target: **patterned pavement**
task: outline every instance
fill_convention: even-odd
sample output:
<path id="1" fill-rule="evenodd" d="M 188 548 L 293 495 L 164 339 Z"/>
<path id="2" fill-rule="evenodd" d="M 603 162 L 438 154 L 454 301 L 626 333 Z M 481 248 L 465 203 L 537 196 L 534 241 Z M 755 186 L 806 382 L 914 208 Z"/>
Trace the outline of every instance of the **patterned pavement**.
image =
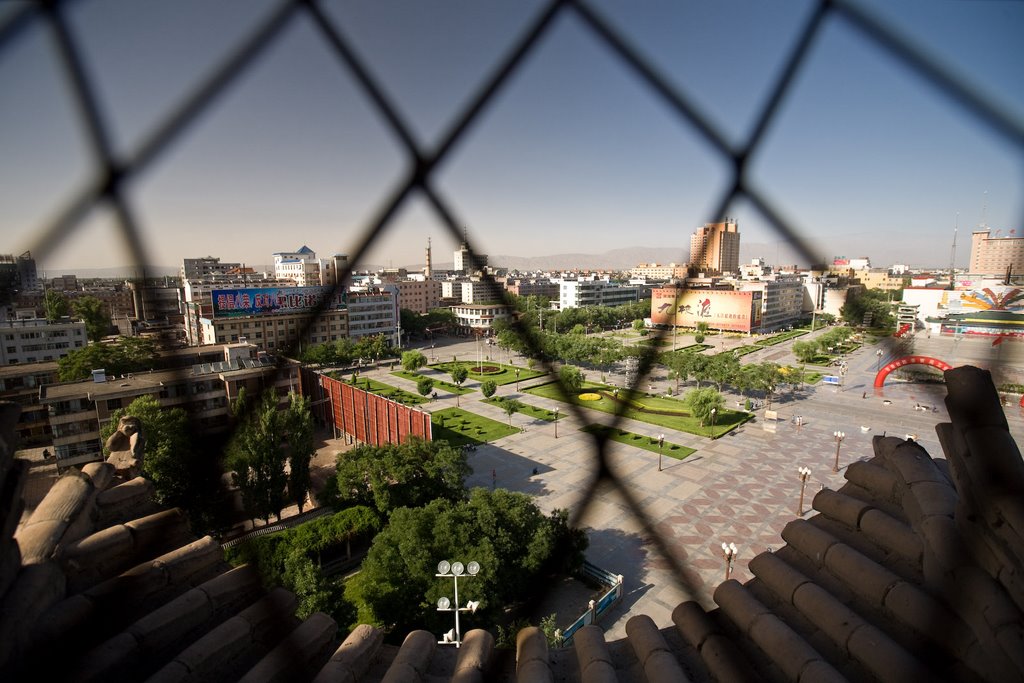
<path id="1" fill-rule="evenodd" d="M 590 410 L 581 423 L 572 413 L 560 421 L 556 440 L 552 424 L 516 414 L 512 422 L 525 430 L 470 452 L 469 461 L 474 470 L 468 486 L 492 486 L 492 473 L 498 486 L 531 494 L 543 509 L 566 508 L 577 513 L 590 538 L 587 559 L 601 568 L 624 575 L 625 599 L 599 623 L 612 639 L 625 636 L 624 623 L 635 613 L 649 614 L 660 627 L 671 625 L 670 613 L 680 601 L 693 598 L 710 607 L 712 590 L 724 579 L 725 563 L 720 544 L 733 543 L 739 548 L 732 576 L 742 582 L 751 578 L 746 565 L 754 555 L 782 544 L 781 529 L 796 516 L 800 493 L 799 466 L 810 467 L 803 514 L 809 517 L 812 497 L 821 487 L 838 488 L 843 484 L 842 473 L 832 474 L 836 451 L 835 430 L 846 432 L 840 451 L 840 466 L 871 456 L 871 437 L 884 433 L 900 436 L 914 434 L 931 454 L 941 453 L 933 426 L 946 419 L 942 404 L 943 386 L 895 385 L 876 395 L 869 387 L 876 362 L 872 348 L 855 353 L 844 391 L 819 386 L 795 397 L 784 395 L 775 400 L 780 421 L 756 420 L 715 441 L 626 419 L 621 428 L 651 436 L 664 432 L 668 440 L 697 450 L 682 462 L 666 457 L 659 473 L 657 454 L 616 443 L 609 443 L 609 465 L 618 482 L 639 505 L 684 571 L 680 582 L 616 487 L 604 482 L 589 501 L 584 498 L 596 475 L 591 437 L 577 430 L 586 423 L 610 418 Z M 508 419 L 502 410 L 480 402 L 480 394 L 462 396 L 462 407 L 503 422 Z M 516 395 L 513 384 L 499 388 L 499 395 L 515 395 L 530 404 L 552 408 L 558 403 L 531 395 Z M 1024 434 L 1024 422 L 1014 409 L 1008 415 L 1015 438 Z M 454 399 L 443 396 L 426 408 L 435 410 L 454 405 Z M 586 605 L 567 605 L 558 614 L 581 613 Z M 407 382 L 391 375 L 381 380 L 403 388 Z M 938 406 L 938 412 L 913 410 L 916 403 Z M 670 384 L 663 379 L 654 383 L 661 392 Z M 798 427 L 790 418 L 802 414 L 804 423 Z"/>

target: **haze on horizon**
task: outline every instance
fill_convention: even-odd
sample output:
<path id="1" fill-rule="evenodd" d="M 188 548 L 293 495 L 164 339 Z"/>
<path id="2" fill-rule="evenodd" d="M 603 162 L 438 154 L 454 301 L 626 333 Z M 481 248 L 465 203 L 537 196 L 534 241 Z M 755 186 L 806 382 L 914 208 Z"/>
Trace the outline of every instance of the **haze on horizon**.
<path id="1" fill-rule="evenodd" d="M 432 182 L 480 252 L 491 254 L 597 253 L 637 245 L 662 248 L 664 262 L 688 260 L 678 249 L 710 215 L 729 178 L 725 160 L 651 91 L 570 11 L 562 14 L 435 175 Z M 1024 163 L 1018 150 L 839 18 L 829 17 L 749 166 L 752 182 L 812 245 L 816 257 L 869 256 L 875 265 L 948 266 L 954 226 L 959 224 L 957 266 L 967 264 L 970 231 L 982 222 L 1007 234 L 1024 230 Z M 175 265 L 185 257 L 212 255 L 253 264 L 268 264 L 272 253 L 308 245 L 321 256 L 350 252 L 407 173 L 405 154 L 348 71 L 325 45 L 313 22 L 300 12 L 276 40 L 160 158 L 126 186 L 152 265 Z M 90 0 L 69 5 L 66 14 L 96 85 L 115 151 L 129 157 L 235 44 L 278 6 L 273 0 L 146 2 Z M 432 149 L 511 45 L 544 7 L 543 2 L 322 2 L 325 11 L 378 80 L 422 147 Z M 768 5 L 754 2 L 626 4 L 595 0 L 592 5 L 736 146 L 743 142 L 814 3 L 807 1 Z M 95 176 L 91 153 L 44 22 L 36 21 L 0 49 L 0 151 L 0 230 L 4 254 L 34 248 L 41 228 Z M 1024 2 L 892 3 L 864 0 L 860 3 L 1018 121 L 1023 120 Z M 428 236 L 437 262 L 448 262 L 457 243 L 421 196 L 412 195 L 362 262 L 399 265 L 421 263 Z M 39 264 L 45 270 L 121 266 L 129 261 L 109 211 L 97 209 Z M 755 208 L 742 201 L 725 212 L 739 221 L 743 244 L 764 244 L 769 261 L 800 262 Z M 15 10 L 1 9 L 0 23 Z"/>

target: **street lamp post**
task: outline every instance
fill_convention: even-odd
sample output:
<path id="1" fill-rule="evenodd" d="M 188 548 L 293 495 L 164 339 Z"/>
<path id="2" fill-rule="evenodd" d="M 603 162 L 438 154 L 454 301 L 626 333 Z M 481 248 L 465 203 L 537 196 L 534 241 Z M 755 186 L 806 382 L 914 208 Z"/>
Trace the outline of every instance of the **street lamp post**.
<path id="1" fill-rule="evenodd" d="M 558 437 L 557 428 L 560 410 L 557 406 L 554 410 L 554 433 L 556 440 Z"/>
<path id="2" fill-rule="evenodd" d="M 516 381 L 516 391 L 519 392 L 519 386 L 520 374 L 521 370 L 517 367 L 515 371 Z"/>
<path id="3" fill-rule="evenodd" d="M 737 554 L 737 546 L 733 543 L 728 543 L 722 542 L 721 547 L 723 552 L 723 556 L 725 560 L 725 580 L 729 580 L 733 569 L 733 565 Z"/>
<path id="4" fill-rule="evenodd" d="M 841 431 L 834 431 L 834 438 L 836 442 L 836 447 L 835 460 L 833 469 L 833 473 L 839 473 L 839 459 L 841 443 L 845 438 L 845 433 Z"/>
<path id="5" fill-rule="evenodd" d="M 712 439 L 716 438 L 714 432 L 717 409 L 712 407 L 710 411 L 711 420 L 712 424 L 711 437 Z"/>
<path id="6" fill-rule="evenodd" d="M 454 604 L 446 597 L 441 597 L 437 603 L 437 611 L 450 611 L 455 613 L 455 628 L 442 635 L 442 640 L 438 640 L 438 644 L 454 644 L 457 649 L 461 644 L 461 637 L 459 613 L 463 611 L 474 613 L 479 606 L 479 601 L 468 601 L 464 607 L 459 607 L 458 580 L 466 571 L 469 575 L 462 578 L 474 577 L 480 571 L 480 566 L 477 562 L 471 561 L 464 567 L 461 562 L 450 563 L 446 560 L 442 560 L 437 567 L 438 572 L 435 576 L 441 578 L 452 578 L 454 583 Z"/>
<path id="7" fill-rule="evenodd" d="M 663 469 L 662 459 L 663 455 L 663 447 L 665 435 L 663 433 L 658 436 L 659 448 L 659 464 L 658 468 L 659 472 Z"/>
<path id="8" fill-rule="evenodd" d="M 798 473 L 801 483 L 800 495 L 797 513 L 801 518 L 803 515 L 803 507 L 806 484 L 811 473 L 810 469 L 802 466 L 798 469 Z"/>
<path id="9" fill-rule="evenodd" d="M 880 363 L 883 353 L 881 349 L 877 349 L 876 352 L 876 376 L 880 370 Z"/>

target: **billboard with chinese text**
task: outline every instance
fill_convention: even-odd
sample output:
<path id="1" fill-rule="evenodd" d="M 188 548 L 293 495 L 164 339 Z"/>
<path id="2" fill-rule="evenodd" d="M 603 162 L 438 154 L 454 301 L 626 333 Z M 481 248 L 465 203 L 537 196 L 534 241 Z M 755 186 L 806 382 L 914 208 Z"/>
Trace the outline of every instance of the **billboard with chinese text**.
<path id="1" fill-rule="evenodd" d="M 332 287 L 286 287 L 216 290 L 212 290 L 213 316 L 222 318 L 268 314 L 287 314 L 303 312 L 317 308 L 323 299 L 331 295 Z M 345 308 L 344 291 L 339 289 L 335 295 L 335 300 L 327 308 L 336 309 Z"/>
<path id="2" fill-rule="evenodd" d="M 761 291 L 681 290 L 674 288 L 659 288 L 652 291 L 651 319 L 653 324 L 692 327 L 703 321 L 712 328 L 743 332 L 748 332 L 759 327 L 761 323 Z"/>

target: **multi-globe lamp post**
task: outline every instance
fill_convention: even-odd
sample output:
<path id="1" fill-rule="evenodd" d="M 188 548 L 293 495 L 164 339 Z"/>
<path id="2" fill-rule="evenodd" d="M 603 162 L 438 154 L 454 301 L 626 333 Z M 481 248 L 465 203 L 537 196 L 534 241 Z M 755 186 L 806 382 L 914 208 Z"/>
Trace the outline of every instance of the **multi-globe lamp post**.
<path id="1" fill-rule="evenodd" d="M 465 611 L 475 613 L 479 605 L 479 601 L 468 601 L 465 606 L 460 607 L 458 587 L 458 581 L 460 577 L 467 578 L 474 576 L 480 571 L 480 565 L 473 560 L 464 566 L 462 562 L 450 563 L 446 560 L 442 560 L 437 567 L 438 572 L 435 576 L 441 578 L 452 578 L 454 583 L 454 603 L 447 597 L 441 597 L 437 603 L 437 611 L 449 611 L 455 613 L 455 627 L 444 634 L 438 644 L 454 644 L 457 649 L 461 646 L 461 634 L 459 613 Z"/>
<path id="2" fill-rule="evenodd" d="M 803 517 L 803 512 L 806 484 L 812 471 L 809 468 L 801 466 L 798 470 L 798 475 L 801 482 L 800 494 L 797 512 L 798 516 Z"/>
<path id="3" fill-rule="evenodd" d="M 846 436 L 844 432 L 840 431 L 835 431 L 833 435 L 836 442 L 836 447 L 835 460 L 833 469 L 833 473 L 839 473 L 839 460 L 841 444 Z"/>
<path id="4" fill-rule="evenodd" d="M 729 580 L 732 572 L 734 563 L 737 553 L 737 546 L 733 543 L 728 543 L 722 542 L 721 547 L 723 552 L 723 556 L 725 560 L 725 580 Z"/>

